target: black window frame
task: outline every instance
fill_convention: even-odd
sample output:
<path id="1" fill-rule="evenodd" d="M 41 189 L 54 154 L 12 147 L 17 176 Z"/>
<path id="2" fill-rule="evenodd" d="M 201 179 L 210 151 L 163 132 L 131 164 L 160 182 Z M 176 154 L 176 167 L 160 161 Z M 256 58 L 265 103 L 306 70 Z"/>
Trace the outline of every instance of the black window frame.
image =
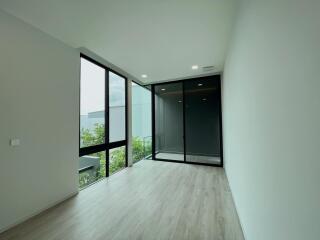
<path id="1" fill-rule="evenodd" d="M 80 120 L 81 122 L 80 116 L 81 116 L 80 112 L 81 104 L 81 85 L 79 88 L 79 157 L 103 151 L 105 151 L 106 159 L 106 177 L 110 177 L 109 168 L 109 150 L 119 147 L 125 146 L 125 167 L 128 167 L 128 78 L 122 74 L 112 69 L 90 57 L 80 52 L 80 62 L 82 58 L 104 69 L 105 71 L 105 117 L 105 122 L 104 126 L 105 134 L 105 140 L 103 144 L 96 145 L 85 147 L 81 147 L 80 142 L 81 144 L 81 127 Z M 110 121 L 109 108 L 110 110 L 109 99 L 110 94 L 109 89 L 109 71 L 121 77 L 125 80 L 125 139 L 120 141 L 112 142 L 109 141 L 109 135 Z M 81 81 L 81 70 L 80 75 L 79 81 Z"/>

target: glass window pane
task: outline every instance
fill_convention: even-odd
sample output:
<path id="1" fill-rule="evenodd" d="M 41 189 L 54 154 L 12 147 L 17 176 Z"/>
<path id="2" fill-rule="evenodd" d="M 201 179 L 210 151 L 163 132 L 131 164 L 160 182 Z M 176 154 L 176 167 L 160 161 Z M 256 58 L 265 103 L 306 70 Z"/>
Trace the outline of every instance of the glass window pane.
<path id="1" fill-rule="evenodd" d="M 124 168 L 125 168 L 126 162 L 126 147 L 124 146 L 120 146 L 122 147 L 114 148 L 109 150 L 109 175 L 111 175 L 116 172 Z"/>
<path id="2" fill-rule="evenodd" d="M 168 84 L 155 85 L 155 151 L 157 159 L 163 159 L 179 161 L 183 161 L 184 159 L 183 127 L 183 96 L 182 83 L 172 83 Z"/>
<path id="3" fill-rule="evenodd" d="M 132 82 L 132 137 L 133 135 L 132 144 L 133 163 L 137 162 L 144 158 L 148 158 L 152 153 L 152 139 L 151 134 L 152 128 L 151 123 L 152 119 L 151 110 L 151 91 Z"/>
<path id="4" fill-rule="evenodd" d="M 98 66 L 83 58 L 81 58 L 81 62 L 80 99 L 80 147 L 85 147 L 104 143 L 105 135 L 104 127 L 105 123 L 105 70 Z"/>
<path id="5" fill-rule="evenodd" d="M 126 129 L 125 122 L 126 124 L 125 106 L 126 102 L 125 91 L 125 82 L 126 80 L 118 75 L 113 73 L 114 72 L 109 72 L 109 118 L 110 123 L 109 136 L 110 142 L 114 142 L 118 141 L 125 140 L 125 135 Z"/>
<path id="6" fill-rule="evenodd" d="M 83 156 L 79 158 L 79 188 L 83 188 L 105 177 L 106 175 L 106 158 L 105 151 L 104 151 L 92 154 Z"/>
<path id="7" fill-rule="evenodd" d="M 211 77 L 204 79 L 185 81 L 185 105 L 186 107 L 185 112 L 186 146 L 186 161 L 191 162 L 214 164 L 220 164 L 221 161 L 220 156 L 220 102 L 219 83 L 217 77 Z"/>

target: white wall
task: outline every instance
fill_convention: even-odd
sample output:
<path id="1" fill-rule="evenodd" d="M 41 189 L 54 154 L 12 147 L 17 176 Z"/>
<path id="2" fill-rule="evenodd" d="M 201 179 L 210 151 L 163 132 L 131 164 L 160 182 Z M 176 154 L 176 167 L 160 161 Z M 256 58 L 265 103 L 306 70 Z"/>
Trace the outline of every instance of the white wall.
<path id="1" fill-rule="evenodd" d="M 79 111 L 78 107 L 79 95 L 79 55 L 78 51 L 67 46 L 40 31 L 5 13 L 0 10 L 0 30 L 1 34 L 0 41 L 0 108 L 1 112 L 0 125 L 0 232 L 18 222 L 77 192 L 78 188 L 77 180 L 78 154 L 78 125 Z M 17 147 L 9 147 L 10 138 L 21 138 L 21 145 Z"/>
<path id="2" fill-rule="evenodd" d="M 314 0 L 242 0 L 229 56 L 225 69 L 223 89 L 223 103 L 225 166 L 239 215 L 247 240 L 302 240 L 320 239 L 320 82 L 320 1 Z"/>

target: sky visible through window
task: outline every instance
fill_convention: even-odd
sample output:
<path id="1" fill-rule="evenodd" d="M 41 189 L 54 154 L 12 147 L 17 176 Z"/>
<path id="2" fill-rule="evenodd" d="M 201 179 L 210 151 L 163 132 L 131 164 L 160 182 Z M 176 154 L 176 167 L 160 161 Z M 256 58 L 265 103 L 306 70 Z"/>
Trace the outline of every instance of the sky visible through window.
<path id="1" fill-rule="evenodd" d="M 102 68 L 94 64 L 83 58 L 81 58 L 81 82 L 80 91 L 81 95 L 80 110 L 80 115 L 86 115 L 91 112 L 100 111 L 104 111 L 105 105 L 105 70 Z"/>
<path id="2" fill-rule="evenodd" d="M 105 70 L 91 62 L 81 57 L 81 83 L 80 90 L 81 98 L 80 107 L 80 115 L 86 115 L 91 112 L 104 111 L 105 107 Z M 123 78 L 109 71 L 109 89 L 111 89 L 109 101 L 110 107 L 119 106 L 125 106 L 125 82 Z"/>
<path id="3" fill-rule="evenodd" d="M 110 107 L 119 106 L 125 106 L 125 79 L 117 75 L 112 72 L 109 72 L 109 89 L 110 93 L 109 102 Z"/>

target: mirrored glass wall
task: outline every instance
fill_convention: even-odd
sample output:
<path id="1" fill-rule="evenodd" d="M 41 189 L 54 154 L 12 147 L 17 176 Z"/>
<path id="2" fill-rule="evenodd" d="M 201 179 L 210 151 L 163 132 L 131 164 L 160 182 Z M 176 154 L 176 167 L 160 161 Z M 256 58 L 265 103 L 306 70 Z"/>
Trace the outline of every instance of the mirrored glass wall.
<path id="1" fill-rule="evenodd" d="M 221 113 L 221 103 L 220 76 L 205 77 L 168 83 L 157 84 L 152 86 L 153 96 L 153 109 L 153 159 L 160 160 L 190 163 L 194 163 L 208 165 L 222 166 L 223 160 L 222 152 Z"/>

